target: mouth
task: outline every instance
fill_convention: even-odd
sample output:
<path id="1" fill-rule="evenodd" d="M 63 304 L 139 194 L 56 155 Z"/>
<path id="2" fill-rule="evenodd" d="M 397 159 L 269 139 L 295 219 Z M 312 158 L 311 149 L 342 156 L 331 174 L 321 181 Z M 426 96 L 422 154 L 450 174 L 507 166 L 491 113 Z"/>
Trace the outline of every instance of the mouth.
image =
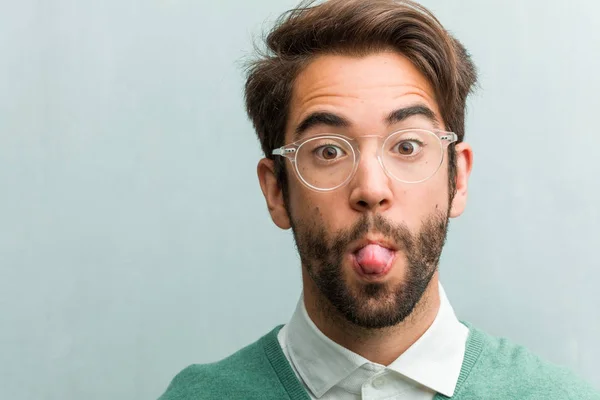
<path id="1" fill-rule="evenodd" d="M 363 278 L 371 281 L 380 279 L 386 276 L 390 271 L 397 253 L 397 248 L 392 244 L 386 241 L 380 240 L 375 240 L 365 239 L 358 242 L 351 247 L 351 254 L 352 262 L 355 272 Z"/>

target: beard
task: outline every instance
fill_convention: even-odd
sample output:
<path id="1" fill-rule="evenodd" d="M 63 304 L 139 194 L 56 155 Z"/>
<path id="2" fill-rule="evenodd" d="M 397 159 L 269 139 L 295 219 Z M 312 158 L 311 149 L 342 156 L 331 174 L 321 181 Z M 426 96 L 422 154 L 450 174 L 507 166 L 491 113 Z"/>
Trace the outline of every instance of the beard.
<path id="1" fill-rule="evenodd" d="M 292 221 L 292 230 L 301 261 L 310 277 L 322 295 L 338 313 L 351 323 L 361 328 L 376 329 L 394 326 L 405 320 L 412 312 L 421 299 L 438 267 L 439 259 L 446 238 L 449 216 L 440 212 L 434 212 L 423 221 L 419 231 L 414 233 L 404 224 L 394 224 L 379 214 L 373 215 L 363 214 L 360 219 L 349 229 L 336 232 L 329 238 L 323 224 L 315 222 L 311 224 L 301 221 Z M 397 248 L 396 263 L 405 257 L 406 267 L 403 279 L 400 283 L 382 282 L 366 282 L 351 286 L 345 279 L 343 261 L 351 242 L 362 238 L 368 233 L 379 234 L 392 241 Z M 324 312 L 329 307 L 322 307 Z"/>

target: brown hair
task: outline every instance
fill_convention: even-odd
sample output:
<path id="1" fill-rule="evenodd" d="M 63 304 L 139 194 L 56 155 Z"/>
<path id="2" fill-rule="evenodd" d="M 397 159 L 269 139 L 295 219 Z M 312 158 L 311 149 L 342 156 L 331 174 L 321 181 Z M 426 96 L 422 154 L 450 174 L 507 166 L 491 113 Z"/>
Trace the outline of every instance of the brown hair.
<path id="1" fill-rule="evenodd" d="M 323 3 L 311 6 L 315 1 L 304 2 L 297 8 L 284 13 L 266 39 L 267 49 L 248 65 L 245 89 L 246 108 L 260 141 L 265 156 L 272 159 L 271 150 L 283 146 L 292 90 L 295 79 L 304 66 L 318 54 L 343 54 L 359 56 L 382 50 L 392 49 L 407 57 L 429 81 L 434 91 L 446 129 L 457 133 L 459 142 L 463 140 L 466 99 L 476 82 L 477 78 L 475 67 L 462 44 L 446 31 L 432 13 L 422 6 L 410 0 L 330 0 Z M 275 158 L 275 171 L 285 199 L 287 197 L 287 181 L 283 156 Z M 453 197 L 456 168 L 454 146 L 449 146 L 450 197 Z"/>

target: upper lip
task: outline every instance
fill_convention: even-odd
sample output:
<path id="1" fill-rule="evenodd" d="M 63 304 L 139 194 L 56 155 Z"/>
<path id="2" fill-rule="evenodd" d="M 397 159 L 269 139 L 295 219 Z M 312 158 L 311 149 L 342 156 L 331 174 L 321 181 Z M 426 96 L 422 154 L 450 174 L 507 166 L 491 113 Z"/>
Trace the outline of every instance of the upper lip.
<path id="1" fill-rule="evenodd" d="M 382 238 L 365 238 L 353 241 L 349 248 L 351 253 L 355 253 L 368 245 L 373 244 L 386 248 L 392 251 L 397 251 L 397 246 L 390 241 L 386 239 Z"/>

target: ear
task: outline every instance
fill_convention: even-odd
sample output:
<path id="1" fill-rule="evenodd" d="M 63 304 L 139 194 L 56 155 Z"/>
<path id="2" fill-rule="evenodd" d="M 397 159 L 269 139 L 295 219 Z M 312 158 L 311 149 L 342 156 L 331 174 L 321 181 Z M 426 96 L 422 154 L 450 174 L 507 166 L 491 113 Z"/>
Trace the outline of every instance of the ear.
<path id="1" fill-rule="evenodd" d="M 473 154 L 472 149 L 469 144 L 463 142 L 456 145 L 455 148 L 457 167 L 455 180 L 456 186 L 456 192 L 451 205 L 450 217 L 455 218 L 462 214 L 466 206 L 468 190 L 468 180 L 472 169 L 473 159 Z"/>
<path id="2" fill-rule="evenodd" d="M 274 161 L 263 157 L 259 162 L 257 168 L 257 172 L 260 185 L 268 207 L 269 212 L 274 223 L 281 229 L 288 229 L 291 227 L 288 213 L 286 209 L 283 197 L 283 193 L 277 181 L 274 170 Z"/>

